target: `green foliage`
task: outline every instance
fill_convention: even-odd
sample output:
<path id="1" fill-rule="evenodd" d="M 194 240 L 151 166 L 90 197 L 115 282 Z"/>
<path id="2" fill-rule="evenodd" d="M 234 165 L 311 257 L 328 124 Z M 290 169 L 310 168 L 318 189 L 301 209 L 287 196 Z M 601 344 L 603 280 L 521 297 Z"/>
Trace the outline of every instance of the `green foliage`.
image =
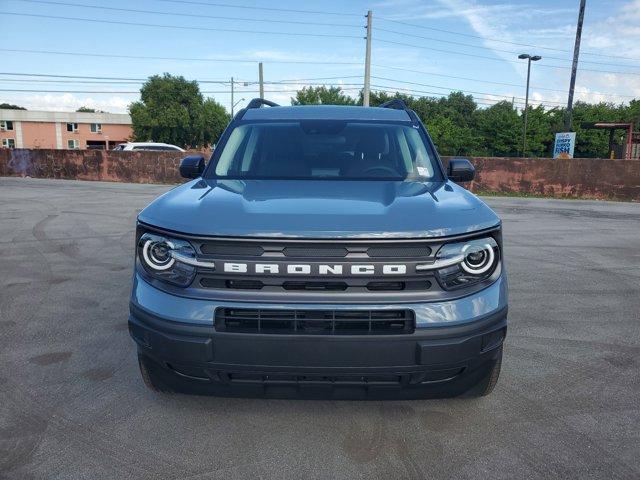
<path id="1" fill-rule="evenodd" d="M 76 110 L 76 112 L 93 113 L 106 113 L 106 112 L 83 106 Z"/>
<path id="2" fill-rule="evenodd" d="M 482 156 L 516 156 L 519 150 L 522 132 L 522 122 L 512 104 L 506 101 L 502 101 L 491 106 L 485 109 L 476 111 L 474 117 L 477 126 L 477 130 L 482 139 L 482 143 L 477 153 Z"/>
<path id="3" fill-rule="evenodd" d="M 203 103 L 202 121 L 203 127 L 203 144 L 208 145 L 215 145 L 226 127 L 230 120 L 230 116 L 222 105 L 211 98 L 207 98 Z"/>
<path id="4" fill-rule="evenodd" d="M 609 103 L 589 104 L 582 102 L 576 102 L 573 109 L 573 123 L 574 129 L 577 133 L 576 138 L 575 157 L 601 157 L 606 158 L 610 156 L 609 147 L 609 130 L 582 129 L 581 122 L 613 122 L 628 121 L 625 109 Z M 618 143 L 621 142 L 622 129 L 616 131 Z"/>
<path id="5" fill-rule="evenodd" d="M 130 105 L 129 111 L 132 118 L 133 136 L 135 141 L 152 141 L 169 143 L 186 148 L 196 148 L 216 143 L 230 117 L 223 107 L 212 99 L 204 99 L 196 81 L 186 81 L 182 76 L 173 76 L 166 73 L 162 76 L 151 76 L 141 88 L 141 100 Z"/>
<path id="6" fill-rule="evenodd" d="M 291 99 L 291 104 L 294 105 L 356 105 L 356 101 L 344 93 L 340 87 L 328 87 L 324 86 L 312 87 L 310 86 L 296 92 L 296 97 Z"/>
<path id="7" fill-rule="evenodd" d="M 0 103 L 0 109 L 4 109 L 23 110 L 27 110 L 26 108 L 19 106 L 7 103 Z"/>
<path id="8" fill-rule="evenodd" d="M 511 102 L 503 101 L 486 108 L 478 108 L 472 97 L 459 92 L 453 92 L 446 97 L 411 97 L 398 92 L 394 94 L 373 91 L 370 96 L 370 104 L 374 107 L 394 98 L 401 98 L 411 107 L 426 125 L 440 153 L 444 155 L 493 156 L 517 156 L 522 154 L 523 112 L 516 109 Z M 574 156 L 607 158 L 609 154 L 609 130 L 582 129 L 581 123 L 602 121 L 615 122 L 633 122 L 637 129 L 640 124 L 640 100 L 633 100 L 627 105 L 616 105 L 607 103 L 591 104 L 576 101 L 573 111 L 573 129 L 578 134 Z M 556 133 L 564 131 L 564 108 L 545 109 L 541 106 L 534 107 L 530 106 L 528 110 L 527 145 L 527 156 L 540 157 L 552 157 Z M 613 141 L 620 145 L 624 142 L 623 130 L 617 130 Z"/>

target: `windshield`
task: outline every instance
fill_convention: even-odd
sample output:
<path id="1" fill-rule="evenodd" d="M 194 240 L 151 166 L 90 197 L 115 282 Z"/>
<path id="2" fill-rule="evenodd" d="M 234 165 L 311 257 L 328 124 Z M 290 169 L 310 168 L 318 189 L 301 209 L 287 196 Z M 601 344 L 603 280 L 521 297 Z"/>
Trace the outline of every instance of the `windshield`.
<path id="1" fill-rule="evenodd" d="M 217 178 L 252 179 L 303 179 L 366 180 L 400 180 L 409 179 L 432 180 L 437 174 L 435 168 L 436 162 L 419 129 L 410 124 L 375 123 L 323 120 L 319 121 L 301 121 L 246 123 L 237 126 L 229 136 L 213 170 Z"/>

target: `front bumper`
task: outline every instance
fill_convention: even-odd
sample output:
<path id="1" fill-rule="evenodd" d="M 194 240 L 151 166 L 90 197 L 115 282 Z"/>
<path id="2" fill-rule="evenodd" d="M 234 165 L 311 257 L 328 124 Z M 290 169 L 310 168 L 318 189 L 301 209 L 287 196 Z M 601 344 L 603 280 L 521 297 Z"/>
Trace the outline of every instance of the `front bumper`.
<path id="1" fill-rule="evenodd" d="M 338 398 L 349 397 L 407 398 L 458 395 L 472 387 L 488 370 L 499 353 L 506 334 L 507 302 L 506 281 L 502 278 L 488 288 L 474 295 L 445 302 L 382 306 L 363 305 L 359 308 L 410 308 L 416 313 L 416 333 L 404 335 L 284 335 L 217 332 L 213 325 L 215 309 L 219 307 L 294 308 L 317 308 L 326 309 L 328 305 L 240 304 L 214 302 L 177 297 L 158 290 L 136 276 L 130 307 L 129 328 L 141 354 L 151 359 L 167 373 L 169 383 L 174 381 L 176 389 L 223 395 L 260 396 L 304 396 L 305 392 Z"/>

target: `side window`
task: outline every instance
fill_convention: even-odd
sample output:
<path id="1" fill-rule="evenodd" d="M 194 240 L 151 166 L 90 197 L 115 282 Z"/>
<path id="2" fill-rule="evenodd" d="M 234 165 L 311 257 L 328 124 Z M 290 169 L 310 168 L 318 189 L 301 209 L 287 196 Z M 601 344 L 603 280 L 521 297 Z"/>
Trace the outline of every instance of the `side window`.
<path id="1" fill-rule="evenodd" d="M 13 121 L 7 120 L 4 120 L 0 121 L 0 130 L 3 131 L 13 131 L 14 129 Z"/>
<path id="2" fill-rule="evenodd" d="M 78 124 L 76 123 L 67 123 L 66 126 L 66 128 L 68 132 L 77 133 L 78 131 Z"/>

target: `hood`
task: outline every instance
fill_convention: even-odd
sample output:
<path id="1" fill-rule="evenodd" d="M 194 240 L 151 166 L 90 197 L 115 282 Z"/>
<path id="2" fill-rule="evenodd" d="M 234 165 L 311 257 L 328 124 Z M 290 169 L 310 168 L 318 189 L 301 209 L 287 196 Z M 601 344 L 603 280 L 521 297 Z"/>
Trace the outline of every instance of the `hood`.
<path id="1" fill-rule="evenodd" d="M 452 182 L 431 183 L 382 181 L 276 180 L 208 180 L 198 179 L 174 188 L 157 199 L 144 209 L 138 217 L 141 222 L 160 228 L 192 235 L 243 237 L 372 238 L 417 238 L 438 237 L 462 234 L 492 227 L 501 222 L 495 213 L 474 195 Z"/>

